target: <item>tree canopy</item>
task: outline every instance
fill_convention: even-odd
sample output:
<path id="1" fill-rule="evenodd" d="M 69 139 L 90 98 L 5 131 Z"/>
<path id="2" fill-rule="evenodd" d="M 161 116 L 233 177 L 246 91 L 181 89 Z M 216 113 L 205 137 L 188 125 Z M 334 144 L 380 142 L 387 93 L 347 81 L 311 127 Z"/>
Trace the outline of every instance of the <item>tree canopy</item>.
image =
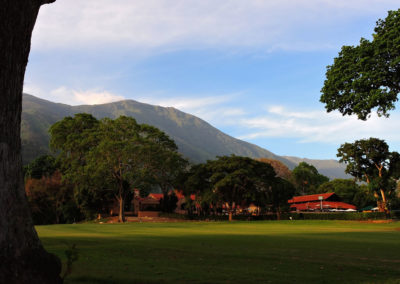
<path id="1" fill-rule="evenodd" d="M 173 181 L 185 160 L 176 152 L 177 148 L 173 140 L 157 128 L 143 124 L 138 124 L 133 118 L 122 116 L 114 120 L 105 118 L 100 121 L 88 114 L 78 114 L 73 117 L 67 117 L 53 125 L 50 129 L 51 138 L 50 143 L 52 149 L 60 151 L 59 159 L 65 178 L 75 185 L 78 199 L 82 204 L 99 206 L 94 201 L 106 200 L 101 197 L 107 194 L 112 195 L 119 204 L 119 221 L 124 222 L 124 207 L 126 198 L 133 188 L 148 188 L 148 185 L 159 185 L 172 186 Z"/>
<path id="2" fill-rule="evenodd" d="M 284 179 L 289 180 L 292 178 L 292 174 L 288 167 L 280 161 L 278 160 L 267 158 L 260 158 L 255 160 L 259 160 L 258 161 L 270 164 L 273 168 L 277 176 Z"/>
<path id="3" fill-rule="evenodd" d="M 297 193 L 303 195 L 316 193 L 318 186 L 325 182 L 329 181 L 329 178 L 319 173 L 317 169 L 312 165 L 305 162 L 302 162 L 292 170 L 292 178 L 297 188 Z"/>
<path id="4" fill-rule="evenodd" d="M 395 187 L 395 180 L 397 180 L 399 176 L 400 155 L 396 152 L 390 152 L 388 146 L 385 141 L 377 138 L 366 139 L 358 140 L 353 143 L 345 143 L 339 148 L 337 156 L 340 158 L 340 162 L 344 162 L 347 166 L 345 171 L 358 179 L 358 180 L 366 182 L 374 192 L 379 207 L 381 211 L 387 211 L 387 195 L 391 195 Z"/>
<path id="5" fill-rule="evenodd" d="M 53 156 L 49 155 L 44 155 L 37 158 L 31 162 L 31 163 L 24 167 L 25 175 L 26 178 L 30 178 L 39 179 L 43 177 L 43 176 L 48 177 L 52 175 L 56 171 L 57 167 L 56 160 Z"/>
<path id="6" fill-rule="evenodd" d="M 339 110 L 344 115 L 349 115 L 356 114 L 359 119 L 366 120 L 374 109 L 376 109 L 378 116 L 389 116 L 388 112 L 394 109 L 400 90 L 400 9 L 396 11 L 389 11 L 386 18 L 377 21 L 372 40 L 361 38 L 359 46 L 343 46 L 338 56 L 334 59 L 334 63 L 327 67 L 326 78 L 322 91 L 320 101 L 326 104 L 327 111 Z"/>
<path id="7" fill-rule="evenodd" d="M 233 210 L 237 205 L 241 206 L 248 205 L 252 202 L 256 203 L 261 201 L 262 198 L 266 196 L 264 194 L 275 181 L 275 173 L 271 165 L 257 161 L 247 157 L 231 156 L 224 156 L 208 163 L 208 167 L 211 172 L 210 180 L 213 185 L 213 191 L 221 202 L 227 207 L 231 221 Z"/>
<path id="8" fill-rule="evenodd" d="M 364 184 L 359 185 L 355 180 L 351 179 L 335 179 L 328 182 L 321 184 L 318 189 L 318 193 L 324 193 L 335 192 L 344 202 L 355 205 L 357 208 L 361 209 L 369 205 L 377 204 L 371 190 Z"/>
<path id="9" fill-rule="evenodd" d="M 281 211 L 287 207 L 287 200 L 293 196 L 295 189 L 293 185 L 288 181 L 277 176 L 273 168 L 269 163 L 263 162 L 246 157 L 232 155 L 220 157 L 204 164 L 195 165 L 184 176 L 183 188 L 185 195 L 195 194 L 197 204 L 200 204 L 201 210 L 208 212 L 210 209 L 223 208 L 228 212 L 230 221 L 238 208 L 246 208 L 253 203 L 260 210 L 271 210 L 277 213 L 278 219 Z M 187 202 L 189 206 L 193 204 L 188 198 Z"/>

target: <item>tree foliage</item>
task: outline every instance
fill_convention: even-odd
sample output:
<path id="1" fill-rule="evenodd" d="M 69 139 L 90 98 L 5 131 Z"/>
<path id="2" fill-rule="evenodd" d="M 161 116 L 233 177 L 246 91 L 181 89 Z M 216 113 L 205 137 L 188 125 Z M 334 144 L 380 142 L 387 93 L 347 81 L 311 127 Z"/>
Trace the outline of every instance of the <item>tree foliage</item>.
<path id="1" fill-rule="evenodd" d="M 287 200 L 293 196 L 294 192 L 294 186 L 288 181 L 276 176 L 274 169 L 269 163 L 258 161 L 250 158 L 237 156 L 227 156 L 219 157 L 215 160 L 202 164 L 194 166 L 185 175 L 183 185 L 183 189 L 187 197 L 191 194 L 196 194 L 196 203 L 200 204 L 201 210 L 208 212 L 223 207 L 228 211 L 230 220 L 238 207 L 245 208 L 251 204 L 255 205 L 262 209 L 271 209 L 278 214 L 287 206 Z M 188 205 L 192 206 L 193 202 L 187 198 Z"/>
<path id="2" fill-rule="evenodd" d="M 358 180 L 366 182 L 374 193 L 381 211 L 387 210 L 387 195 L 391 195 L 394 191 L 399 174 L 398 169 L 399 169 L 400 155 L 396 152 L 390 152 L 388 146 L 385 141 L 375 138 L 366 139 L 358 140 L 353 143 L 345 143 L 339 148 L 337 156 L 340 158 L 340 162 L 347 163 L 346 172 L 357 178 Z"/>
<path id="3" fill-rule="evenodd" d="M 275 173 L 271 165 L 257 161 L 247 157 L 231 156 L 224 156 L 208 163 L 208 166 L 211 172 L 210 182 L 213 184 L 213 191 L 221 202 L 225 204 L 230 214 L 230 220 L 234 207 L 238 205 L 243 206 L 248 205 L 253 202 L 256 203 L 261 203 L 261 198 L 266 197 L 265 193 L 269 190 L 275 180 Z"/>
<path id="4" fill-rule="evenodd" d="M 181 169 L 177 161 L 184 165 L 184 161 L 176 151 L 176 145 L 166 134 L 154 127 L 143 124 L 138 124 L 133 118 L 122 116 L 114 120 L 105 118 L 100 121 L 88 114 L 77 114 L 74 118 L 68 117 L 53 125 L 50 130 L 51 138 L 50 142 L 52 149 L 60 151 L 59 158 L 65 178 L 75 185 L 75 191 L 78 196 L 77 199 L 83 207 L 100 210 L 107 204 L 100 204 L 105 200 L 109 200 L 111 195 L 118 202 L 119 210 L 119 221 L 124 222 L 124 211 L 126 196 L 135 188 L 146 188 L 150 185 L 166 185 L 171 186 L 174 178 Z M 106 194 L 109 198 L 104 198 Z"/>
<path id="5" fill-rule="evenodd" d="M 317 188 L 323 183 L 329 181 L 329 178 L 319 173 L 317 169 L 312 165 L 305 162 L 302 162 L 292 170 L 292 177 L 297 189 L 297 193 L 303 195 L 308 194 L 312 194 L 316 193 Z"/>
<path id="6" fill-rule="evenodd" d="M 372 41 L 362 38 L 358 46 L 343 46 L 337 58 L 335 58 L 333 65 L 327 66 L 326 78 L 324 85 L 321 91 L 322 95 L 320 101 L 326 104 L 327 111 L 339 110 L 344 115 L 349 115 L 356 114 L 359 119 L 366 120 L 370 115 L 373 109 L 376 109 L 378 116 L 388 116 L 388 112 L 394 109 L 400 90 L 400 9 L 396 11 L 389 11 L 387 18 L 378 20 L 374 32 Z"/>
<path id="7" fill-rule="evenodd" d="M 278 178 L 279 177 L 288 180 L 289 180 L 292 178 L 292 174 L 288 167 L 280 161 L 278 160 L 266 158 L 260 158 L 255 160 L 259 160 L 258 161 L 270 164 L 273 168 Z"/>
<path id="8" fill-rule="evenodd" d="M 49 224 L 70 223 L 81 220 L 81 215 L 79 210 L 77 207 L 73 192 L 73 188 L 68 184 L 62 181 L 62 177 L 57 165 L 56 160 L 53 156 L 47 155 L 43 155 L 33 161 L 25 167 L 25 189 L 32 214 L 33 221 L 36 225 L 41 224 Z"/>
<path id="9" fill-rule="evenodd" d="M 44 155 L 39 157 L 34 160 L 24 168 L 25 176 L 25 178 L 28 178 L 39 179 L 43 177 L 49 177 L 53 175 L 53 174 L 57 169 L 57 165 L 56 160 L 53 156 L 49 155 Z"/>
<path id="10" fill-rule="evenodd" d="M 356 207 L 360 209 L 369 205 L 376 203 L 374 196 L 370 190 L 365 185 L 361 185 L 357 184 L 355 180 L 351 179 L 334 179 L 334 180 L 321 184 L 318 189 L 318 193 L 326 193 L 333 192 L 337 194 L 343 201 L 343 202 L 355 205 Z"/>

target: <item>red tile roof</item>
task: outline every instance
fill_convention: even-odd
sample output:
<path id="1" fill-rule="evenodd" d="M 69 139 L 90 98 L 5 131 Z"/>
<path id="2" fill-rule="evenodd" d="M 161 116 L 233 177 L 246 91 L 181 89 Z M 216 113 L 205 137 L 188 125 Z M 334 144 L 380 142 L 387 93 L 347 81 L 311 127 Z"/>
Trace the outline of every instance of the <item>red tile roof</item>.
<path id="1" fill-rule="evenodd" d="M 356 210 L 356 206 L 342 202 L 337 202 L 323 201 L 322 204 L 324 209 L 352 209 Z M 320 209 L 321 205 L 320 201 L 316 202 L 309 202 L 297 204 L 292 204 L 290 207 L 300 211 Z"/>
<path id="2" fill-rule="evenodd" d="M 306 202 L 319 201 L 319 196 L 322 196 L 324 201 L 333 195 L 335 195 L 335 193 L 324 193 L 322 194 L 307 195 L 301 196 L 296 196 L 289 200 L 288 199 L 288 203 L 301 203 Z"/>
<path id="3" fill-rule="evenodd" d="M 164 197 L 162 193 L 151 193 L 148 195 L 148 199 L 149 198 L 157 199 L 159 201 Z M 177 192 L 176 192 L 175 193 L 179 201 L 179 199 L 182 199 L 186 197 L 181 193 Z M 190 197 L 194 202 L 195 199 L 195 194 L 191 194 Z"/>
<path id="4" fill-rule="evenodd" d="M 179 191 L 175 190 L 175 193 L 178 199 L 178 200 L 183 199 L 185 198 L 184 194 L 181 192 L 177 192 Z M 190 196 L 191 200 L 193 200 L 194 202 L 195 198 L 195 194 L 191 194 Z"/>
<path id="5" fill-rule="evenodd" d="M 148 197 L 153 198 L 159 200 L 163 198 L 163 194 L 161 193 L 150 193 L 148 196 Z"/>

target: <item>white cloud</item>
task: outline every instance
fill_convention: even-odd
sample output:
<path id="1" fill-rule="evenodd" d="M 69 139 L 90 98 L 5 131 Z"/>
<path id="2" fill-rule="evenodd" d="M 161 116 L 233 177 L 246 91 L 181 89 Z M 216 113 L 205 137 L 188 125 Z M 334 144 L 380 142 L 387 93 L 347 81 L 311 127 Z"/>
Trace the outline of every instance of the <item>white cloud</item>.
<path id="1" fill-rule="evenodd" d="M 109 103 L 126 99 L 122 96 L 110 93 L 111 92 L 103 91 L 89 90 L 87 91 L 73 91 L 73 93 L 75 100 L 81 104 L 87 104 L 91 105 L 96 104 L 102 104 Z"/>
<path id="2" fill-rule="evenodd" d="M 141 102 L 167 107 L 172 107 L 191 114 L 217 125 L 221 125 L 232 124 L 233 122 L 232 118 L 241 117 L 247 113 L 241 107 L 233 107 L 229 106 L 231 102 L 240 97 L 241 93 L 235 93 L 237 94 L 217 95 L 198 95 L 194 97 L 176 97 L 165 99 L 153 97 L 144 97 L 137 99 Z"/>
<path id="3" fill-rule="evenodd" d="M 281 138 L 294 139 L 301 143 L 310 143 L 317 142 L 335 145 L 360 139 L 372 137 L 378 137 L 392 143 L 400 141 L 400 133 L 397 128 L 400 123 L 400 114 L 393 113 L 389 119 L 376 117 L 378 115 L 372 115 L 368 121 L 360 121 L 354 116 L 343 116 L 337 112 L 328 113 L 322 109 L 302 109 L 290 108 L 280 105 L 267 106 L 261 115 L 254 114 L 260 111 L 256 108 L 249 109 L 244 106 L 238 108 L 235 101 L 244 99 L 241 93 L 232 95 L 206 96 L 195 98 L 173 98 L 169 99 L 151 98 L 143 98 L 138 101 L 168 107 L 173 107 L 197 116 L 209 122 L 216 127 L 233 126 L 236 133 L 240 133 L 237 138 L 251 141 L 272 138 Z M 236 106 L 231 106 L 234 101 Z"/>
<path id="4" fill-rule="evenodd" d="M 184 47 L 197 48 L 225 46 L 242 47 L 258 47 L 268 51 L 277 49 L 304 50 L 327 48 L 340 43 L 329 42 L 330 35 L 324 31 L 326 27 L 344 25 L 355 18 L 367 15 L 385 17 L 384 11 L 398 8 L 398 0 L 277 0 L 273 1 L 257 0 L 139 0 L 66 0 L 42 7 L 34 33 L 33 47 L 41 50 L 49 48 L 82 48 L 91 47 L 98 48 L 112 45 L 121 47 L 145 49 L 158 48 L 180 48 Z M 309 35 L 316 32 L 322 34 L 318 41 L 310 40 Z"/>
<path id="5" fill-rule="evenodd" d="M 354 117 L 343 116 L 337 112 L 333 113 L 327 113 L 323 110 L 319 111 L 314 111 L 300 110 L 293 111 L 282 106 L 274 106 L 269 108 L 265 115 L 249 118 L 242 117 L 240 123 L 244 129 L 253 129 L 245 133 L 238 138 L 243 139 L 253 139 L 273 137 L 274 138 L 294 138 L 304 143 L 308 142 L 339 143 L 350 142 L 359 139 L 373 137 L 379 137 L 392 142 L 400 142 L 400 135 L 398 131 L 398 125 L 400 125 L 400 115 L 393 113 L 389 119 L 381 118 L 374 115 L 367 121 L 361 121 Z"/>
<path id="6" fill-rule="evenodd" d="M 180 110 L 187 111 L 195 110 L 201 108 L 217 105 L 230 101 L 234 95 L 205 96 L 200 95 L 195 98 L 191 97 L 192 98 L 184 97 L 179 97 L 164 99 L 163 98 L 147 97 L 139 98 L 139 101 L 146 103 L 157 105 L 165 107 L 172 107 L 176 108 Z"/>
<path id="7" fill-rule="evenodd" d="M 122 96 L 107 91 L 95 89 L 82 91 L 83 90 L 75 90 L 62 86 L 47 92 L 40 88 L 33 85 L 24 85 L 24 92 L 30 94 L 37 96 L 44 99 L 59 103 L 64 103 L 70 105 L 78 105 L 87 104 L 85 105 L 103 104 L 122 100 L 126 99 Z"/>

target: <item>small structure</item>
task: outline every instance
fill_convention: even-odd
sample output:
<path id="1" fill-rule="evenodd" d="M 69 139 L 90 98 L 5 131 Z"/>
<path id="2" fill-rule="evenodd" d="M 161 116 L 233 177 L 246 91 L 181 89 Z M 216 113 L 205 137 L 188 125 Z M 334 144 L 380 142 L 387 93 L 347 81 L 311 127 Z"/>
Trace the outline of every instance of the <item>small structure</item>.
<path id="1" fill-rule="evenodd" d="M 345 210 L 349 209 L 356 210 L 356 206 L 346 203 L 342 202 L 340 197 L 334 193 L 324 193 L 322 194 L 317 194 L 300 196 L 296 196 L 289 200 L 288 202 L 292 211 L 330 211 L 335 209 L 335 211 L 340 210 Z"/>
<path id="2" fill-rule="evenodd" d="M 160 199 L 162 199 L 163 195 L 164 194 L 152 193 L 148 195 L 149 196 L 143 198 L 138 194 L 135 193 L 135 196 L 132 202 L 133 202 L 134 212 L 135 215 L 139 215 L 139 212 L 145 211 L 148 212 L 154 212 L 159 211 Z"/>
<path id="3" fill-rule="evenodd" d="M 132 201 L 134 210 L 133 211 L 133 215 L 148 215 L 150 214 L 155 215 L 155 213 L 149 213 L 152 212 L 157 212 L 157 215 L 160 211 L 160 206 L 161 200 L 165 196 L 161 193 L 151 193 L 146 197 L 140 197 L 139 190 L 134 190 L 134 197 Z M 177 199 L 177 206 L 174 213 L 183 214 L 187 214 L 187 210 L 186 210 L 184 205 L 186 201 L 186 199 L 182 192 L 178 191 L 179 190 L 174 190 L 174 194 L 176 195 Z M 190 196 L 191 201 L 195 201 L 196 197 L 193 193 Z M 171 190 L 169 194 L 173 194 Z M 199 205 L 195 204 L 196 208 Z"/>

